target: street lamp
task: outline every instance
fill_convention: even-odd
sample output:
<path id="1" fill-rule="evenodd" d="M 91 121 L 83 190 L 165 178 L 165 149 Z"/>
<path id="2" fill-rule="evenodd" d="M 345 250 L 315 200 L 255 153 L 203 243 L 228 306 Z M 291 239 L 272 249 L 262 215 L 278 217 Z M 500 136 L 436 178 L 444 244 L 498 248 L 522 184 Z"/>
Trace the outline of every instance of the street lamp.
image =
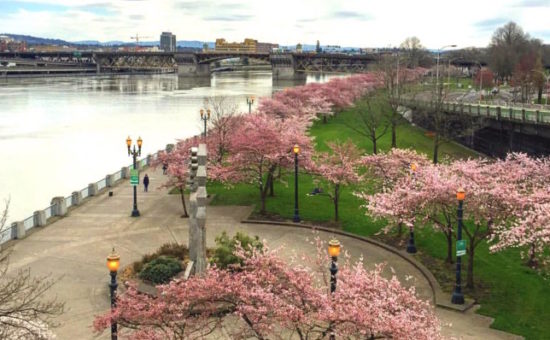
<path id="1" fill-rule="evenodd" d="M 456 280 L 455 289 L 452 295 L 451 303 L 455 304 L 464 304 L 464 297 L 461 290 L 461 258 L 462 254 L 459 254 L 457 248 L 456 273 Z M 466 194 L 463 188 L 458 188 L 456 196 L 458 201 L 457 220 L 458 224 L 457 237 L 457 246 L 462 239 L 462 231 L 463 209 L 463 202 L 465 198 Z"/>
<path id="2" fill-rule="evenodd" d="M 417 251 L 414 240 L 414 227 L 410 225 L 410 237 L 408 241 L 406 251 L 409 253 L 413 254 L 417 252 Z M 413 178 L 413 182 L 415 179 L 415 175 L 417 168 L 417 166 L 414 162 L 410 164 L 411 174 Z"/>
<path id="3" fill-rule="evenodd" d="M 336 288 L 336 275 L 338 271 L 337 263 L 337 259 L 340 253 L 340 242 L 334 238 L 328 242 L 328 253 L 331 258 L 330 275 L 330 290 L 331 294 L 335 292 Z M 334 340 L 336 335 L 332 332 L 331 333 L 329 339 Z"/>
<path id="4" fill-rule="evenodd" d="M 437 57 L 436 75 L 436 88 L 438 91 L 439 82 L 438 84 L 439 76 L 439 63 L 441 51 L 448 47 L 454 47 L 458 46 L 454 44 L 452 45 L 448 45 L 444 46 L 439 49 L 438 48 Z"/>
<path id="5" fill-rule="evenodd" d="M 295 201 L 294 214 L 293 221 L 296 222 L 300 222 L 300 219 L 298 205 L 298 155 L 300 151 L 300 149 L 298 145 L 294 145 L 293 149 L 295 165 Z"/>
<path id="6" fill-rule="evenodd" d="M 138 149 L 137 151 L 134 143 L 133 150 L 131 149 L 132 139 L 128 136 L 126 141 L 128 150 L 128 155 L 133 157 L 133 170 L 137 172 L 137 156 L 141 156 L 141 151 L 143 140 L 139 136 L 137 141 Z M 133 185 L 133 209 L 131 215 L 132 217 L 136 217 L 140 216 L 140 214 L 137 205 L 137 183 Z"/>
<path id="7" fill-rule="evenodd" d="M 204 122 L 204 136 L 206 139 L 207 133 L 207 121 L 210 120 L 211 111 L 208 108 L 206 111 L 206 116 L 205 114 L 205 110 L 203 109 L 200 110 L 200 114 L 201 120 L 205 121 Z"/>
<path id="8" fill-rule="evenodd" d="M 115 251 L 114 246 L 111 253 L 107 258 L 107 266 L 110 272 L 111 280 L 109 284 L 111 297 L 111 312 L 116 308 L 116 293 L 118 285 L 117 282 L 117 278 L 116 278 L 120 263 L 120 257 Z M 116 321 L 111 320 L 111 340 L 117 340 L 117 325 Z"/>
<path id="9" fill-rule="evenodd" d="M 338 271 L 337 263 L 337 259 L 340 253 L 340 248 L 341 246 L 339 241 L 335 239 L 333 239 L 329 241 L 328 246 L 328 253 L 331 258 L 330 275 L 331 275 L 330 280 L 331 285 L 330 288 L 331 293 L 334 293 L 336 288 L 336 275 Z"/>
<path id="10" fill-rule="evenodd" d="M 254 102 L 255 98 L 254 96 L 250 96 L 252 97 L 248 97 L 247 96 L 246 101 L 249 107 L 249 113 L 251 113 L 251 108 Z"/>

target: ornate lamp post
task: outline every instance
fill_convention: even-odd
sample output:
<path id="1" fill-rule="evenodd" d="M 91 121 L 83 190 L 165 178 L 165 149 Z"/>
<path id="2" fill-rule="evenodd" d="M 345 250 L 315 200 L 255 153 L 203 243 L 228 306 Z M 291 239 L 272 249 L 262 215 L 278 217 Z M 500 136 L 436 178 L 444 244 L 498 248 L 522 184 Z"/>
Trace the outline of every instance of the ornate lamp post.
<path id="1" fill-rule="evenodd" d="M 300 219 L 298 205 L 298 155 L 300 151 L 300 149 L 298 145 L 294 145 L 293 149 L 295 164 L 295 204 L 293 221 L 296 222 L 300 222 Z"/>
<path id="2" fill-rule="evenodd" d="M 251 96 L 246 98 L 246 101 L 249 107 L 249 113 L 251 113 L 251 108 L 254 102 L 255 98 L 254 96 Z"/>
<path id="3" fill-rule="evenodd" d="M 458 253 L 458 249 L 457 249 L 456 272 L 456 280 L 455 289 L 452 295 L 451 303 L 455 304 L 464 304 L 464 297 L 461 290 L 461 257 Z M 465 198 L 466 194 L 463 188 L 458 188 L 456 196 L 458 201 L 457 220 L 458 224 L 457 237 L 457 245 L 462 239 L 462 231 L 463 209 L 463 202 Z"/>
<path id="4" fill-rule="evenodd" d="M 333 294 L 336 288 L 336 275 L 338 271 L 337 264 L 337 259 L 340 253 L 340 248 L 341 246 L 339 241 L 335 239 L 333 239 L 329 241 L 328 246 L 328 253 L 331 258 L 330 275 L 331 273 L 331 285 L 330 290 Z"/>
<path id="5" fill-rule="evenodd" d="M 109 284 L 111 297 L 111 310 L 113 311 L 116 307 L 116 293 L 118 285 L 117 282 L 117 278 L 116 278 L 120 263 L 120 256 L 116 253 L 114 247 L 112 252 L 107 258 L 107 266 L 110 272 L 111 280 Z M 117 340 L 117 325 L 116 321 L 111 321 L 111 340 Z"/>
<path id="6" fill-rule="evenodd" d="M 132 150 L 131 148 L 132 140 L 129 136 L 126 141 L 128 150 L 128 155 L 133 157 L 133 170 L 137 170 L 137 156 L 141 155 L 142 140 L 139 136 L 137 142 L 138 147 L 137 151 L 136 148 L 135 143 Z M 132 217 L 136 217 L 140 216 L 139 209 L 138 211 L 137 204 L 137 186 L 135 183 L 133 186 L 133 209 L 131 215 Z"/>
<path id="7" fill-rule="evenodd" d="M 336 275 L 338 271 L 337 263 L 337 259 L 340 253 L 340 242 L 335 239 L 331 239 L 328 244 L 328 253 L 331 258 L 330 275 L 330 290 L 331 294 L 335 292 L 336 288 Z M 331 333 L 329 339 L 334 340 L 336 335 L 332 332 Z"/>
<path id="8" fill-rule="evenodd" d="M 408 241 L 406 251 L 409 253 L 413 254 L 417 252 L 417 251 L 414 240 L 414 230 L 412 225 L 410 228 L 410 237 Z M 411 170 L 411 174 L 413 178 L 413 182 L 415 179 L 415 174 L 417 169 L 417 165 L 415 163 L 411 163 L 410 168 Z"/>
<path id="9" fill-rule="evenodd" d="M 206 139 L 207 133 L 207 121 L 210 120 L 211 111 L 208 108 L 206 111 L 206 116 L 205 114 L 205 110 L 203 109 L 200 110 L 200 114 L 201 120 L 205 121 L 204 122 L 204 136 Z"/>

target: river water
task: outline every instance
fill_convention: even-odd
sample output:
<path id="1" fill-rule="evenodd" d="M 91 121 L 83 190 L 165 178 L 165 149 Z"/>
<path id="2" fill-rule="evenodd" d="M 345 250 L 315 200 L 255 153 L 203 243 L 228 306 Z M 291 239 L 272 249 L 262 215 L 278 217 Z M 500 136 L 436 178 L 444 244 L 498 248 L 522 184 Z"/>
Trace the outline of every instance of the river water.
<path id="1" fill-rule="evenodd" d="M 8 222 L 21 220 L 32 215 L 33 211 L 46 208 L 54 196 L 69 196 L 73 191 L 80 190 L 131 163 L 131 159 L 127 154 L 126 139 L 129 135 L 135 141 L 139 135 L 143 140 L 142 155 L 155 152 L 178 139 L 201 133 L 199 114 L 205 97 L 224 96 L 238 104 L 243 112 L 248 111 L 246 96 L 265 97 L 282 88 L 313 82 L 325 82 L 330 76 L 310 75 L 305 80 L 277 82 L 272 81 L 271 72 L 234 72 L 214 74 L 210 79 L 179 78 L 175 75 L 146 75 L 48 78 L 0 79 L 0 150 L 2 165 L 0 169 L 0 200 L 10 199 Z"/>

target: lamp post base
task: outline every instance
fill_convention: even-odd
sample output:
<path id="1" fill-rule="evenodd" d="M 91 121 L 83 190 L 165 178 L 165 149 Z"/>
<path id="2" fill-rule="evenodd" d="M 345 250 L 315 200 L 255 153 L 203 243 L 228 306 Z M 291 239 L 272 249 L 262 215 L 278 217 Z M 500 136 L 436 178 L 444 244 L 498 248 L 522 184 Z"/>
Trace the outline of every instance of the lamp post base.
<path id="1" fill-rule="evenodd" d="M 293 222 L 297 223 L 301 221 L 300 217 L 298 216 L 300 215 L 294 215 L 293 220 Z"/>
<path id="2" fill-rule="evenodd" d="M 134 209 L 131 214 L 131 217 L 139 217 L 140 215 L 140 214 L 139 210 L 135 209 Z"/>
<path id="3" fill-rule="evenodd" d="M 413 254 L 417 252 L 417 250 L 414 241 L 414 234 L 412 230 L 410 233 L 410 237 L 407 244 L 407 248 L 406 249 L 407 253 L 409 253 Z"/>
<path id="4" fill-rule="evenodd" d="M 463 304 L 465 303 L 464 296 L 462 293 L 459 293 L 455 291 L 454 293 L 453 291 L 451 302 L 454 304 Z"/>

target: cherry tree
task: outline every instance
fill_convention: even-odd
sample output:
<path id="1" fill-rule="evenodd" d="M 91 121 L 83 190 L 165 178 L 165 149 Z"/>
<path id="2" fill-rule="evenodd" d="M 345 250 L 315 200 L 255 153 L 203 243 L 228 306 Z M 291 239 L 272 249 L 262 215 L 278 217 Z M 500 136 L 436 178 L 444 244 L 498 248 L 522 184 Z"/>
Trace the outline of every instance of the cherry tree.
<path id="1" fill-rule="evenodd" d="M 238 111 L 238 105 L 227 97 L 219 96 L 217 97 L 208 97 L 203 100 L 206 108 L 211 110 L 211 118 L 208 122 L 208 128 L 207 143 L 209 154 L 209 159 L 214 162 L 220 164 L 227 152 L 230 136 L 234 131 L 238 123 L 239 119 L 237 115 Z"/>
<path id="2" fill-rule="evenodd" d="M 265 204 L 270 181 L 274 179 L 274 173 L 278 166 L 286 166 L 293 163 L 291 152 L 292 146 L 296 144 L 300 146 L 302 156 L 307 159 L 311 149 L 311 139 L 304 134 L 309 123 L 307 117 L 292 117 L 282 121 L 272 116 L 264 114 L 250 114 L 242 116 L 238 127 L 231 136 L 229 144 L 229 156 L 220 166 L 211 166 L 209 170 L 212 177 L 226 183 L 249 182 L 258 187 L 261 204 L 261 213 L 265 213 L 266 209 Z"/>
<path id="3" fill-rule="evenodd" d="M 366 270 L 361 260 L 355 263 L 343 262 L 338 273 L 338 287 L 333 294 L 329 294 L 329 283 L 318 278 L 317 265 L 321 263 L 323 272 L 327 272 L 328 259 L 324 252 L 318 248 L 315 263 L 298 264 L 281 259 L 276 251 L 270 250 L 264 245 L 265 251 L 253 251 L 247 255 L 241 248 L 235 254 L 243 259 L 243 265 L 236 270 L 224 270 L 213 267 L 200 276 L 195 276 L 187 280 L 177 279 L 165 285 L 158 286 L 158 296 L 154 297 L 138 293 L 134 284 L 119 298 L 116 309 L 94 319 L 94 329 L 99 332 L 109 328 L 112 319 L 129 331 L 121 333 L 136 339 L 195 339 L 210 335 L 219 335 L 224 324 L 230 323 L 230 327 L 223 330 L 235 339 L 254 338 L 260 339 L 297 337 L 301 339 L 325 339 L 332 333 L 339 338 L 441 339 L 439 323 L 429 303 L 419 300 L 415 295 L 414 288 L 405 289 L 395 277 L 387 279 L 382 274 L 383 266 L 379 265 L 373 270 Z"/>
<path id="4" fill-rule="evenodd" d="M 190 147 L 197 146 L 202 141 L 196 136 L 179 141 L 170 152 L 160 152 L 157 158 L 153 164 L 153 166 L 167 166 L 166 173 L 169 177 L 168 181 L 164 183 L 162 187 L 171 188 L 175 187 L 179 189 L 184 214 L 180 217 L 189 218 L 185 202 L 185 191 L 187 183 L 189 167 L 188 169 L 190 154 Z"/>
<path id="5" fill-rule="evenodd" d="M 309 167 L 309 170 L 324 180 L 328 185 L 332 187 L 331 190 L 327 190 L 327 194 L 334 204 L 334 209 L 335 213 L 334 217 L 335 221 L 339 221 L 339 206 L 340 190 L 342 186 L 359 183 L 363 177 L 358 172 L 361 163 L 360 152 L 352 141 L 350 140 L 344 142 L 326 142 L 331 152 L 329 153 L 325 152 L 321 152 L 314 155 L 314 160 Z"/>

